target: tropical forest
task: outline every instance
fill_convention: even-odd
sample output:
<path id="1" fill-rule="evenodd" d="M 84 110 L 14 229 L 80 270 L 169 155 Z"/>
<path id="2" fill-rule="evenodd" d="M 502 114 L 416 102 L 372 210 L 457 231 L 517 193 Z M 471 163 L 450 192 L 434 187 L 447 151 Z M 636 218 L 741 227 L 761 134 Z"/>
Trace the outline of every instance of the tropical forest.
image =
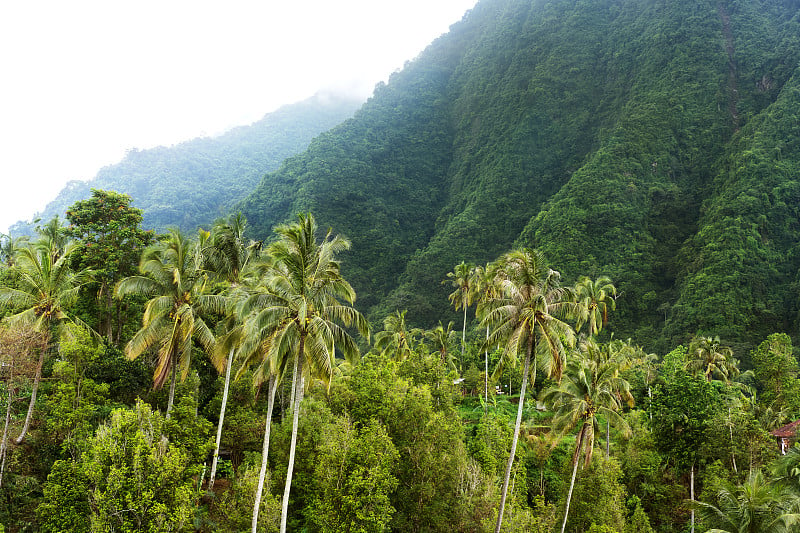
<path id="1" fill-rule="evenodd" d="M 366 103 L 309 101 L 219 137 L 135 152 L 87 182 L 73 183 L 40 215 L 0 236 L 0 404 L 4 413 L 0 443 L 0 532 L 294 532 L 773 533 L 800 531 L 800 304 L 800 0 L 480 0 L 463 18 L 376 89 Z"/>

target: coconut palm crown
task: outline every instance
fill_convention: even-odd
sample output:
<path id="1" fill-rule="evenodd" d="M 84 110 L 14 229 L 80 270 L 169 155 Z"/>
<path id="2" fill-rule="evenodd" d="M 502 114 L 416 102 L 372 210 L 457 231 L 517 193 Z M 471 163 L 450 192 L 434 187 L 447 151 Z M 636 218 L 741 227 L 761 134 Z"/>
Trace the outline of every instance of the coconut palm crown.
<path id="1" fill-rule="evenodd" d="M 151 297 L 145 305 L 142 326 L 125 347 L 127 358 L 134 359 L 150 348 L 157 348 L 157 363 L 153 378 L 154 389 L 160 389 L 171 375 L 171 383 L 166 415 L 168 418 L 173 404 L 177 370 L 180 369 L 181 380 L 185 378 L 189 370 L 193 340 L 197 340 L 207 353 L 212 353 L 215 343 L 214 335 L 200 315 L 210 313 L 223 313 L 225 309 L 225 297 L 207 293 L 207 276 L 202 268 L 203 260 L 199 243 L 191 241 L 178 230 L 171 230 L 162 241 L 146 249 L 142 256 L 139 268 L 141 275 L 125 278 L 116 285 L 115 293 L 118 298 L 131 294 Z"/>

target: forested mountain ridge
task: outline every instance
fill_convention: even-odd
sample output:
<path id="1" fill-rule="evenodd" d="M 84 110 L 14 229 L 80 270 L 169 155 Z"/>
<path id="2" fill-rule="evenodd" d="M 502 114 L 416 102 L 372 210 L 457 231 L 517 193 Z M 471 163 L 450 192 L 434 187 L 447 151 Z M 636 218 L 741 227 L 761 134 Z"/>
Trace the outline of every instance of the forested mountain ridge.
<path id="1" fill-rule="evenodd" d="M 363 103 L 354 97 L 320 93 L 303 101 L 284 106 L 250 125 L 237 127 L 219 136 L 197 138 L 169 147 L 162 146 L 144 150 L 131 149 L 121 162 L 102 168 L 92 180 L 70 182 L 38 217 L 46 221 L 56 215 L 63 216 L 67 208 L 77 201 L 89 199 L 92 189 L 112 190 L 130 195 L 136 206 L 144 211 L 144 227 L 161 231 L 171 226 L 177 226 L 186 231 L 194 231 L 198 225 L 207 224 L 226 213 L 255 187 L 266 172 L 275 170 L 284 159 L 305 149 L 312 138 L 349 117 Z M 33 234 L 33 223 L 19 222 L 10 228 L 13 235 Z"/>
<path id="2" fill-rule="evenodd" d="M 344 267 L 359 294 L 360 305 L 378 319 L 396 309 L 409 309 L 409 319 L 428 326 L 443 315 L 446 299 L 441 280 L 461 260 L 484 263 L 516 244 L 538 247 L 568 280 L 605 273 L 615 280 L 624 302 L 613 326 L 618 336 L 632 335 L 644 343 L 666 349 L 689 332 L 713 333 L 747 345 L 773 331 L 794 331 L 799 260 L 797 249 L 800 149 L 798 138 L 800 34 L 797 0 L 666 1 L 636 0 L 564 1 L 484 0 L 372 96 L 355 117 L 315 140 L 306 152 L 288 160 L 240 205 L 258 236 L 266 237 L 272 226 L 306 210 L 354 241 Z"/>

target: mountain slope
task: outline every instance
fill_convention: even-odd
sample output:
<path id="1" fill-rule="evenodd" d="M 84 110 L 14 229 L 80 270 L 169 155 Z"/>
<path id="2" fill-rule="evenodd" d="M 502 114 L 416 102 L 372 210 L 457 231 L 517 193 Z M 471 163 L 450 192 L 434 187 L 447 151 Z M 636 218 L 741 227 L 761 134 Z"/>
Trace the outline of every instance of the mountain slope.
<path id="1" fill-rule="evenodd" d="M 117 191 L 131 195 L 135 206 L 144 210 L 143 226 L 161 231 L 170 226 L 177 226 L 186 231 L 194 231 L 198 225 L 207 224 L 215 218 L 225 214 L 257 185 L 265 173 L 276 169 L 284 159 L 305 149 L 313 137 L 350 117 L 363 102 L 347 97 L 319 94 L 304 101 L 282 107 L 249 126 L 237 127 L 217 137 L 194 139 L 174 146 L 130 151 L 120 163 L 102 168 L 92 181 L 71 181 L 38 217 L 44 220 L 63 214 L 74 202 L 90 197 L 92 188 Z M 10 228 L 13 235 L 31 233 L 33 225 L 21 222 Z"/>
<path id="2" fill-rule="evenodd" d="M 695 332 L 723 334 L 732 341 L 751 342 L 774 330 L 790 330 L 795 322 L 798 267 L 797 238 L 798 107 L 796 69 L 800 56 L 797 1 L 766 0 L 688 1 L 644 0 L 547 1 L 485 0 L 377 92 L 353 118 L 321 137 L 267 178 L 241 206 L 259 235 L 266 238 L 272 225 L 309 209 L 325 224 L 350 237 L 355 245 L 344 267 L 374 319 L 396 309 L 409 309 L 409 319 L 428 326 L 447 312 L 445 273 L 462 260 L 485 263 L 515 244 L 540 247 L 569 282 L 581 275 L 610 274 L 622 292 L 613 326 L 618 335 L 635 335 L 640 343 L 665 347 Z"/>

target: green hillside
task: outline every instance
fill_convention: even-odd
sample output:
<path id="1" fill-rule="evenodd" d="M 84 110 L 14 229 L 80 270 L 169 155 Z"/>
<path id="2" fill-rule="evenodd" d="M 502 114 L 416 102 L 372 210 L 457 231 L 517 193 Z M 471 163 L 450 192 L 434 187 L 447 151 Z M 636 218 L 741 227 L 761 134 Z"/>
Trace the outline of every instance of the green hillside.
<path id="1" fill-rule="evenodd" d="M 227 213 L 257 185 L 266 172 L 274 171 L 284 159 L 305 149 L 313 137 L 350 117 L 362 102 L 349 97 L 319 94 L 304 101 L 282 107 L 250 125 L 235 128 L 220 136 L 199 138 L 168 147 L 129 151 L 121 162 L 104 168 L 90 181 L 71 181 L 38 217 L 46 221 L 56 215 L 63 216 L 67 208 L 76 202 L 90 198 L 92 188 L 121 192 L 131 195 L 135 206 L 144 211 L 143 226 L 161 231 L 171 226 L 177 226 L 186 231 L 192 231 L 199 225 L 206 224 Z M 34 223 L 19 222 L 10 228 L 13 235 L 32 234 Z"/>
<path id="2" fill-rule="evenodd" d="M 634 335 L 642 343 L 663 348 L 693 332 L 715 333 L 747 345 L 773 331 L 794 331 L 799 260 L 797 241 L 800 148 L 798 141 L 800 33 L 797 1 L 681 1 L 625 0 L 567 1 L 483 0 L 446 34 L 382 86 L 352 119 L 315 140 L 306 152 L 288 160 L 277 172 L 270 174 L 241 206 L 258 236 L 267 236 L 272 226 L 306 210 L 354 241 L 344 267 L 359 293 L 360 304 L 375 320 L 396 309 L 409 309 L 409 319 L 427 327 L 447 313 L 444 275 L 462 260 L 484 263 L 516 244 L 541 248 L 567 280 L 604 273 L 616 280 L 624 302 L 613 326 L 618 336 Z"/>

